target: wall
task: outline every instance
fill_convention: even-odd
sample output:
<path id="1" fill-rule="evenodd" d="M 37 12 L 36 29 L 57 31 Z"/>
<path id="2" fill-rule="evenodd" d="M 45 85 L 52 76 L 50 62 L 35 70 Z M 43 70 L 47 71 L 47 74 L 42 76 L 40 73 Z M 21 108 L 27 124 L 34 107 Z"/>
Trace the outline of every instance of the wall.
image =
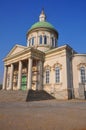
<path id="1" fill-rule="evenodd" d="M 75 54 L 73 57 L 72 61 L 73 75 L 73 85 L 75 98 L 80 98 L 79 91 L 79 83 L 81 82 L 80 79 L 80 68 L 79 70 L 80 65 L 82 65 L 86 64 L 86 55 L 84 54 Z M 86 87 L 85 90 L 86 92 Z"/>
<path id="2" fill-rule="evenodd" d="M 44 70 L 44 90 L 45 90 L 49 93 L 56 97 L 58 99 L 68 99 L 68 87 L 71 87 L 67 85 L 69 84 L 67 83 L 69 83 L 70 86 L 70 84 L 67 79 L 70 73 L 66 72 L 70 69 L 68 68 L 67 70 L 67 63 L 68 65 L 70 61 L 69 60 L 68 58 L 67 60 L 66 49 L 64 49 L 60 51 L 57 49 L 57 51 L 53 52 L 50 54 L 47 53 L 45 57 Z M 55 81 L 55 72 L 53 67 L 56 63 L 61 66 L 60 73 L 61 71 L 60 76 L 61 76 L 60 79 L 61 77 L 60 83 L 56 84 Z M 50 83 L 48 84 L 45 83 L 46 78 L 45 73 L 45 67 L 48 66 L 50 67 Z"/>

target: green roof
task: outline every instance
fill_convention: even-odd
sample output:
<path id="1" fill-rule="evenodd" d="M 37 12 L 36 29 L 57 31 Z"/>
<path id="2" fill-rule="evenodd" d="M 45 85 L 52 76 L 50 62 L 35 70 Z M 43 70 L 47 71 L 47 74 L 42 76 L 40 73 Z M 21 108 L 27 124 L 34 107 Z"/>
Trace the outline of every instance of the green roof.
<path id="1" fill-rule="evenodd" d="M 48 28 L 52 29 L 56 31 L 54 27 L 49 23 L 44 21 L 39 21 L 41 22 L 38 22 L 32 25 L 29 31 L 37 28 L 43 27 L 44 28 Z"/>

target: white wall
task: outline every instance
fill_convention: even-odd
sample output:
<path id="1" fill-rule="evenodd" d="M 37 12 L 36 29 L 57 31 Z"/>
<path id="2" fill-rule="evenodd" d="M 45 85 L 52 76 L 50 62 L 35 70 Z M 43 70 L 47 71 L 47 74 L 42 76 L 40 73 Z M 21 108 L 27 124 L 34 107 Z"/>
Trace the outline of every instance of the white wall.
<path id="1" fill-rule="evenodd" d="M 48 54 L 45 56 L 45 60 L 44 67 L 48 65 L 49 65 L 51 69 L 50 70 L 50 82 L 49 84 L 45 84 L 45 79 L 46 81 L 45 76 L 45 71 L 44 74 L 44 90 L 45 90 L 50 93 L 54 93 L 52 94 L 58 99 L 68 99 L 68 86 L 69 88 L 67 79 L 69 75 L 70 74 L 66 71 L 68 71 L 67 68 L 68 66 L 66 65 L 70 63 L 66 56 L 66 50 L 64 49 L 65 50 L 58 51 L 54 53 L 54 51 L 52 54 Z M 61 77 L 60 83 L 56 84 L 55 81 L 55 72 L 53 68 L 53 65 L 57 63 L 61 65 L 60 75 Z"/>
<path id="2" fill-rule="evenodd" d="M 74 90 L 75 98 L 79 98 L 79 91 L 78 88 L 79 90 L 80 76 L 80 69 L 79 69 L 81 65 L 85 65 L 86 63 L 86 55 L 84 54 L 75 54 L 72 60 L 73 76 L 73 86 Z"/>

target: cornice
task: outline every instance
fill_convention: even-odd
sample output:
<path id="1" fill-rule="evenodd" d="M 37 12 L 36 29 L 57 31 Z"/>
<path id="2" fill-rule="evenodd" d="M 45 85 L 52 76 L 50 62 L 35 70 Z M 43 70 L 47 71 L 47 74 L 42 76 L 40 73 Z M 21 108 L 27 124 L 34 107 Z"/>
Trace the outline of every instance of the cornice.
<path id="1" fill-rule="evenodd" d="M 86 56 L 86 54 L 74 54 L 74 56 Z"/>
<path id="2" fill-rule="evenodd" d="M 45 52 L 45 56 L 53 55 L 57 53 L 62 53 L 62 51 L 65 51 L 66 53 L 71 55 L 76 53 L 78 53 L 74 51 L 70 46 L 66 44 L 67 45 L 62 46 L 52 49 L 49 50 Z"/>
<path id="3" fill-rule="evenodd" d="M 58 51 L 58 52 L 63 50 L 66 49 L 66 46 L 61 46 L 63 47 L 59 47 L 52 49 L 51 49 L 45 52 L 45 55 L 48 55 L 54 53 Z"/>

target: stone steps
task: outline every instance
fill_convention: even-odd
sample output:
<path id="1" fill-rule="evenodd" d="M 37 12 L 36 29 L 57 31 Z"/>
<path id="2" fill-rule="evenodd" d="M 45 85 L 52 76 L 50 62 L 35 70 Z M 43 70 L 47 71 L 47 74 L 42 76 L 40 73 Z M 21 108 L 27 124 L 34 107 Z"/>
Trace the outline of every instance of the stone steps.
<path id="1" fill-rule="evenodd" d="M 26 101 L 36 101 L 43 100 L 56 99 L 45 91 L 43 90 L 39 90 L 33 91 L 35 90 L 29 90 L 28 93 Z"/>
<path id="2" fill-rule="evenodd" d="M 20 91 L 16 91 L 8 90 L 10 91 L 2 90 L 0 92 L 0 102 L 3 101 L 3 102 L 12 101 L 26 101 L 26 96 L 27 98 L 28 91 L 24 91 L 18 90 Z"/>
<path id="3" fill-rule="evenodd" d="M 0 102 L 9 102 L 7 101 L 12 102 L 22 101 L 20 102 L 25 101 L 23 102 L 28 101 L 36 101 L 43 100 L 54 99 L 54 97 L 50 95 L 46 92 L 43 90 L 34 90 L 36 91 L 32 90 L 27 91 L 17 90 L 19 91 L 15 90 L 17 91 L 7 90 L 9 91 L 5 90 L 0 90 Z"/>

